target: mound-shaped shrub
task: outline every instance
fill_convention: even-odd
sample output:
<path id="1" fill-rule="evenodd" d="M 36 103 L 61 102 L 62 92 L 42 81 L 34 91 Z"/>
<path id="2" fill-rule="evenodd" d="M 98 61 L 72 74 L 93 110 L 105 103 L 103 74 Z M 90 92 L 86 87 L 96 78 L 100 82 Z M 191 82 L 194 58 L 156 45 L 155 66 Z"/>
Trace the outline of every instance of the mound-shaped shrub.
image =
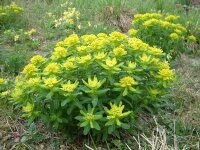
<path id="1" fill-rule="evenodd" d="M 51 56 L 47 58 L 37 55 L 32 58 L 30 62 L 16 79 L 15 87 L 12 91 L 12 102 L 23 109 L 23 116 L 28 117 L 30 122 L 36 119 L 41 119 L 55 129 L 66 127 L 68 131 L 79 131 L 85 135 L 89 133 L 107 136 L 108 134 L 119 135 L 118 129 L 123 128 L 128 129 L 138 112 L 142 111 L 148 108 L 153 108 L 155 103 L 157 103 L 166 91 L 170 83 L 173 79 L 174 72 L 170 68 L 168 63 L 162 50 L 157 48 L 151 47 L 147 44 L 136 38 L 129 38 L 125 35 L 118 32 L 114 32 L 108 35 L 101 33 L 97 35 L 84 35 L 79 37 L 75 34 L 70 35 L 64 41 L 58 42 Z"/>
<path id="2" fill-rule="evenodd" d="M 4 6 L 0 5 L 0 30 L 3 27 L 11 26 L 12 25 L 18 20 L 20 19 L 16 17 L 18 17 L 23 12 L 23 8 L 19 7 L 17 4 L 13 3 L 12 4 Z"/>
<path id="3" fill-rule="evenodd" d="M 187 43 L 196 42 L 196 37 L 192 35 L 190 35 L 189 30 L 182 24 L 181 23 L 180 18 L 179 16 L 169 15 L 164 15 L 157 13 L 147 13 L 145 14 L 136 14 L 132 23 L 134 29 L 129 30 L 129 34 L 132 36 L 136 36 L 152 46 L 156 46 L 162 48 L 165 53 L 170 54 L 173 58 L 178 54 L 182 53 L 183 52 L 188 52 L 189 50 L 187 46 Z"/>

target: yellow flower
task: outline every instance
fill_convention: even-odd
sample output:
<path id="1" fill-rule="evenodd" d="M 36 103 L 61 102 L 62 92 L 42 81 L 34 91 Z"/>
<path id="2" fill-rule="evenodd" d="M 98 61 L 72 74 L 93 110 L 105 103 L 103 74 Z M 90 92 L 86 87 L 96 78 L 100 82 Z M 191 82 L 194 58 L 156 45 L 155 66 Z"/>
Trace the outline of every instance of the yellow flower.
<path id="1" fill-rule="evenodd" d="M 105 125 L 107 126 L 115 124 L 119 126 L 123 125 L 122 124 L 120 120 L 124 118 L 130 114 L 131 112 L 132 111 L 124 112 L 123 114 L 124 104 L 123 106 L 121 101 L 118 107 L 116 104 L 114 104 L 110 103 L 111 108 L 110 110 L 105 107 L 104 106 L 105 111 L 109 114 L 108 115 L 107 117 L 108 121 Z"/>
<path id="2" fill-rule="evenodd" d="M 174 21 L 178 19 L 179 18 L 181 17 L 179 16 L 170 15 L 164 18 L 166 19 L 164 20 L 169 21 Z"/>
<path id="3" fill-rule="evenodd" d="M 63 67 L 68 70 L 71 70 L 76 68 L 75 64 L 71 61 L 67 60 L 66 62 L 62 64 Z"/>
<path id="4" fill-rule="evenodd" d="M 19 35 L 15 35 L 14 38 L 14 40 L 15 42 L 19 40 Z"/>
<path id="5" fill-rule="evenodd" d="M 131 36 L 135 36 L 136 35 L 138 31 L 134 29 L 130 29 L 128 32 Z"/>
<path id="6" fill-rule="evenodd" d="M 126 76 L 128 77 L 125 77 L 121 79 L 120 80 L 120 86 L 124 88 L 131 88 L 133 86 L 139 84 L 130 76 Z"/>
<path id="7" fill-rule="evenodd" d="M 4 83 L 5 79 L 4 78 L 0 78 L 0 85 Z"/>
<path id="8" fill-rule="evenodd" d="M 40 55 L 36 55 L 32 57 L 30 61 L 31 63 L 32 64 L 36 65 L 41 63 L 45 61 L 45 58 Z"/>
<path id="9" fill-rule="evenodd" d="M 123 56 L 127 54 L 127 51 L 124 50 L 126 49 L 119 47 L 115 48 L 113 50 L 115 56 Z"/>
<path id="10" fill-rule="evenodd" d="M 55 85 L 56 87 L 56 85 L 59 81 L 55 78 L 57 77 L 49 77 L 51 78 L 44 79 L 44 83 L 47 88 L 53 88 Z"/>
<path id="11" fill-rule="evenodd" d="M 171 33 L 170 36 L 172 39 L 178 39 L 179 37 L 177 33 Z"/>
<path id="12" fill-rule="evenodd" d="M 136 63 L 129 61 L 128 64 L 127 68 L 131 70 L 135 69 L 136 67 Z"/>
<path id="13" fill-rule="evenodd" d="M 116 58 L 111 59 L 110 57 L 106 59 L 106 65 L 111 68 L 115 66 L 117 63 L 117 62 Z"/>
<path id="14" fill-rule="evenodd" d="M 192 41 L 196 41 L 196 37 L 192 35 L 187 37 L 189 38 L 188 39 Z"/>
<path id="15" fill-rule="evenodd" d="M 60 73 L 60 67 L 58 63 L 52 62 L 53 63 L 49 63 L 44 70 L 46 72 L 49 74 L 52 74 L 50 73 L 55 74 Z"/>
<path id="16" fill-rule="evenodd" d="M 161 62 L 158 64 L 160 69 L 170 69 L 170 67 L 169 62 L 165 61 L 163 62 Z"/>
<path id="17" fill-rule="evenodd" d="M 94 75 L 93 81 L 89 76 L 88 80 L 88 84 L 86 81 L 82 80 L 85 85 L 91 89 L 95 89 L 95 90 L 101 87 L 102 85 L 106 80 L 107 79 L 101 80 L 103 81 L 98 81 L 97 77 L 95 76 Z"/>
<path id="18" fill-rule="evenodd" d="M 89 43 L 93 42 L 97 37 L 93 34 L 89 34 L 91 35 L 85 35 L 81 36 L 81 38 L 84 42 Z"/>
<path id="19" fill-rule="evenodd" d="M 113 32 L 110 34 L 109 33 L 110 38 L 112 41 L 117 42 L 123 41 L 129 38 L 126 36 L 126 35 L 119 32 L 115 32 L 117 31 Z"/>
<path id="20" fill-rule="evenodd" d="M 158 89 L 150 89 L 149 92 L 150 94 L 155 96 L 161 93 Z"/>
<path id="21" fill-rule="evenodd" d="M 40 78 L 30 78 L 27 82 L 27 86 L 31 87 L 38 86 L 39 85 L 41 81 Z"/>
<path id="22" fill-rule="evenodd" d="M 72 46 L 77 44 L 80 43 L 79 36 L 78 38 L 77 34 L 73 34 L 71 35 L 64 40 L 64 44 L 67 46 Z"/>
<path id="23" fill-rule="evenodd" d="M 160 48 L 150 47 L 149 49 L 151 54 L 158 56 L 164 55 L 163 54 L 163 50 L 159 49 Z"/>
<path id="24" fill-rule="evenodd" d="M 32 104 L 28 102 L 26 106 L 22 106 L 24 107 L 22 108 L 24 112 L 28 113 L 33 111 L 34 109 L 34 104 Z"/>
<path id="25" fill-rule="evenodd" d="M 77 59 L 78 63 L 83 64 L 89 62 L 92 58 L 90 54 L 87 54 L 89 55 L 78 57 Z"/>
<path id="26" fill-rule="evenodd" d="M 105 58 L 107 54 L 103 52 L 99 52 L 95 57 L 96 59 L 101 60 Z"/>
<path id="27" fill-rule="evenodd" d="M 66 49 L 63 47 L 62 47 L 58 46 L 60 47 L 56 47 L 54 50 L 53 54 L 51 58 L 53 59 L 64 58 L 67 56 L 67 49 Z"/>
<path id="28" fill-rule="evenodd" d="M 88 46 L 79 46 L 78 48 L 77 46 L 77 51 L 80 52 L 86 52 L 88 48 Z"/>
<path id="29" fill-rule="evenodd" d="M 165 81 L 169 81 L 174 79 L 174 72 L 172 70 L 168 69 L 163 69 L 159 70 L 158 74 L 160 75 L 158 77 Z"/>
<path id="30" fill-rule="evenodd" d="M 103 33 L 99 33 L 98 35 L 97 33 L 97 37 L 105 38 L 108 37 L 107 34 Z"/>
<path id="31" fill-rule="evenodd" d="M 31 64 L 28 64 L 28 66 L 27 64 L 22 72 L 23 73 L 28 77 L 29 76 L 30 76 L 38 70 L 35 65 Z"/>
<path id="32" fill-rule="evenodd" d="M 152 62 L 151 56 L 147 56 L 146 54 L 143 54 L 142 57 L 139 57 L 142 63 L 144 64 L 148 64 Z"/>
<path id="33" fill-rule="evenodd" d="M 76 83 L 71 83 L 70 79 L 66 84 L 62 84 L 61 86 L 63 87 L 61 89 L 66 92 L 72 93 L 77 87 L 79 83 L 76 81 L 74 82 Z"/>
<path id="34" fill-rule="evenodd" d="M 9 91 L 3 91 L 5 92 L 1 92 L 1 96 L 4 97 L 5 97 L 9 95 Z"/>

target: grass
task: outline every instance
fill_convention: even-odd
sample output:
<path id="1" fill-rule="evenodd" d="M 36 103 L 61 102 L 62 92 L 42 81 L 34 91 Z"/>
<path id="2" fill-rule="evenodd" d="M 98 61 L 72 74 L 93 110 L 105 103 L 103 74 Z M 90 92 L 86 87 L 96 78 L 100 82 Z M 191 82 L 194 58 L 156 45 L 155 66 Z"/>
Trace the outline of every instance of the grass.
<path id="1" fill-rule="evenodd" d="M 1 100 L 0 105 L 0 149 L 85 149 L 147 149 L 157 150 L 158 149 L 199 149 L 200 136 L 200 86 L 200 62 L 198 57 L 183 55 L 176 60 L 175 68 L 178 76 L 177 82 L 173 86 L 170 93 L 165 100 L 164 106 L 155 114 L 141 114 L 140 118 L 136 124 L 136 128 L 127 133 L 122 133 L 123 139 L 111 139 L 105 143 L 98 143 L 93 140 L 91 136 L 74 140 L 64 134 L 51 132 L 41 122 L 37 122 L 29 126 L 23 118 L 19 117 L 18 110 L 15 110 L 10 106 L 5 105 Z M 190 21 L 190 25 L 194 33 L 200 25 L 200 9 L 188 6 L 187 9 L 178 4 L 179 1 L 171 0 L 167 1 L 161 0 L 147 0 L 144 2 L 140 0 L 133 0 L 129 1 L 125 0 L 75 0 L 72 5 L 81 12 L 81 16 L 80 22 L 87 27 L 77 33 L 80 35 L 85 34 L 104 32 L 109 33 L 115 30 L 126 32 L 130 26 L 131 20 L 135 13 L 140 13 L 160 11 L 166 13 L 179 15 L 183 18 L 183 22 Z M 40 46 L 32 51 L 21 51 L 9 45 L 1 44 L 0 49 L 0 61 L 1 75 L 18 74 L 29 59 L 34 53 L 40 53 L 45 55 L 52 50 L 56 42 L 65 38 L 71 31 L 64 32 L 51 28 L 51 24 L 45 12 L 52 12 L 60 15 L 65 9 L 58 6 L 66 1 L 62 0 L 47 0 L 45 1 L 37 0 L 30 2 L 23 0 L 16 0 L 16 3 L 25 8 L 25 12 L 22 17 L 23 19 L 15 28 L 21 27 L 25 29 L 36 28 L 38 34 L 36 37 L 40 42 Z M 20 50 L 25 48 L 21 45 Z M 90 21 L 91 26 L 87 25 Z"/>

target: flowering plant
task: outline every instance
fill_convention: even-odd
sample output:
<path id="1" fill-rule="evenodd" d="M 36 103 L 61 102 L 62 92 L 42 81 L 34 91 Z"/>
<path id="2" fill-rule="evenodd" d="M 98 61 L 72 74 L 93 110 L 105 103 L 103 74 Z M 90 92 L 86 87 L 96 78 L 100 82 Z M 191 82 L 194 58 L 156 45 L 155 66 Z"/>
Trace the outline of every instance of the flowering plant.
<path id="1" fill-rule="evenodd" d="M 160 49 L 152 47 L 136 38 L 131 38 L 119 32 L 113 32 L 110 34 L 100 33 L 97 35 L 84 35 L 80 37 L 75 34 L 71 35 L 62 41 L 58 42 L 51 56 L 46 58 L 38 55 L 32 57 L 29 64 L 26 65 L 20 76 L 16 78 L 15 86 L 11 93 L 13 103 L 21 107 L 24 113 L 23 116 L 28 117 L 30 122 L 36 119 L 41 119 L 55 129 L 66 126 L 71 131 L 83 131 L 83 134 L 91 133 L 94 135 L 103 135 L 105 139 L 109 134 L 119 136 L 119 128 L 129 129 L 133 116 L 136 116 L 138 112 L 148 107 L 153 107 L 154 103 L 158 102 L 161 97 L 165 92 L 168 87 L 170 82 L 174 80 L 174 74 L 165 58 L 165 53 Z"/>
<path id="2" fill-rule="evenodd" d="M 10 25 L 16 21 L 17 21 L 17 17 L 23 12 L 23 8 L 19 7 L 17 4 L 13 3 L 12 4 L 4 6 L 0 5 L 0 28 L 3 27 L 8 26 L 6 25 Z"/>
<path id="3" fill-rule="evenodd" d="M 134 29 L 129 29 L 129 34 L 132 36 L 136 36 L 140 38 L 145 42 L 146 42 L 152 46 L 156 46 L 161 48 L 165 52 L 173 57 L 174 57 L 179 53 L 181 52 L 185 52 L 187 47 L 186 45 L 187 43 L 196 42 L 196 37 L 192 35 L 189 34 L 189 30 L 182 24 L 180 24 L 180 16 L 170 15 L 165 16 L 159 13 L 147 13 L 145 14 L 136 14 L 134 19 L 132 23 Z"/>

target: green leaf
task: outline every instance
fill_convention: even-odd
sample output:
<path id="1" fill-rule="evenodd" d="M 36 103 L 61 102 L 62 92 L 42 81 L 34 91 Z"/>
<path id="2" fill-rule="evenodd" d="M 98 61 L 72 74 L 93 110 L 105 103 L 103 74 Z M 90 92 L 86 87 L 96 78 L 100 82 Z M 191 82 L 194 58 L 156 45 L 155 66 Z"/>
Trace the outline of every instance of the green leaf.
<path id="1" fill-rule="evenodd" d="M 99 125 L 95 120 L 93 123 L 94 127 L 96 130 L 100 130 L 101 129 Z"/>
<path id="2" fill-rule="evenodd" d="M 113 126 L 109 126 L 108 130 L 108 134 L 110 134 L 114 131 L 115 131 L 116 128 L 115 125 L 111 125 Z"/>
<path id="3" fill-rule="evenodd" d="M 93 107 L 96 107 L 98 103 L 98 98 L 97 97 L 93 97 L 92 103 Z"/>
<path id="4" fill-rule="evenodd" d="M 89 133 L 90 129 L 89 125 L 88 127 L 87 125 L 84 129 L 83 134 L 86 135 Z"/>
<path id="5" fill-rule="evenodd" d="M 130 125 L 126 123 L 122 123 L 121 127 L 124 129 L 129 129 L 130 127 Z"/>
<path id="6" fill-rule="evenodd" d="M 85 121 L 81 123 L 80 126 L 80 127 L 84 127 L 88 125 L 88 123 L 89 122 Z"/>
<path id="7" fill-rule="evenodd" d="M 128 94 L 128 91 L 126 87 L 125 90 L 124 90 L 122 95 L 125 96 Z"/>
<path id="8" fill-rule="evenodd" d="M 68 103 L 69 103 L 69 99 L 65 99 L 67 100 L 63 100 L 61 103 L 62 108 L 64 106 Z"/>
<path id="9" fill-rule="evenodd" d="M 81 121 L 83 120 L 83 117 L 81 116 L 76 116 L 75 119 Z"/>

